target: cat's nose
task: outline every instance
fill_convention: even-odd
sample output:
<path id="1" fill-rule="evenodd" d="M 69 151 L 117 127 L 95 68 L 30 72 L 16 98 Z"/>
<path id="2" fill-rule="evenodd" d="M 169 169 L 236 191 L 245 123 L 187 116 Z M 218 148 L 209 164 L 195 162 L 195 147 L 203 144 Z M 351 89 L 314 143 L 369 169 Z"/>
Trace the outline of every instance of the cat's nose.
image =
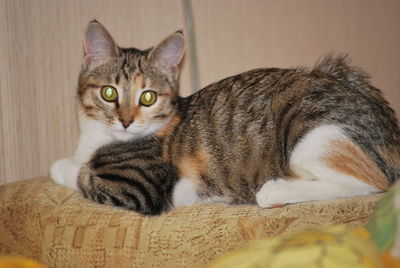
<path id="1" fill-rule="evenodd" d="M 132 124 L 133 120 L 129 120 L 119 119 L 119 120 L 122 124 L 125 129 L 129 127 L 130 124 Z"/>

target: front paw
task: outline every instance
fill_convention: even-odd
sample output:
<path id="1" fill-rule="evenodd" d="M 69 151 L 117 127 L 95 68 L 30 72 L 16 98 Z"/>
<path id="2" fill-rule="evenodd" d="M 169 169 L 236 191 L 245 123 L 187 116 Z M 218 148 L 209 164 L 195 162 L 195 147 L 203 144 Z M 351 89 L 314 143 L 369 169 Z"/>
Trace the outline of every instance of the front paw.
<path id="1" fill-rule="evenodd" d="M 56 161 L 51 167 L 50 173 L 53 180 L 55 182 L 58 184 L 65 186 L 74 190 L 78 190 L 77 181 L 79 173 L 81 166 L 76 163 L 70 159 L 67 158 Z"/>
<path id="2" fill-rule="evenodd" d="M 262 208 L 272 208 L 281 207 L 288 203 L 292 203 L 288 200 L 290 193 L 288 187 L 288 181 L 281 179 L 274 180 L 270 180 L 266 182 L 256 194 L 256 200 L 258 205 Z"/>

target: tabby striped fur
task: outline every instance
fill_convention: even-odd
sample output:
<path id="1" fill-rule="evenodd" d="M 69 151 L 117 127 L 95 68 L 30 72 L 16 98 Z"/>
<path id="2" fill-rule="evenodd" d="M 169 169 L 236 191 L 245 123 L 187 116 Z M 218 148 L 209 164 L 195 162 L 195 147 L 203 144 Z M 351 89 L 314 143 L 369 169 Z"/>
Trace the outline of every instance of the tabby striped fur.
<path id="1" fill-rule="evenodd" d="M 211 201 L 232 204 L 257 204 L 262 207 L 274 207 L 289 203 L 346 197 L 385 191 L 400 175 L 400 133 L 398 123 L 394 113 L 378 89 L 369 84 L 368 75 L 359 68 L 351 66 L 345 56 L 326 56 L 311 70 L 305 68 L 287 69 L 274 68 L 253 70 L 223 79 L 206 87 L 187 98 L 178 97 L 177 67 L 183 53 L 183 36 L 179 33 L 173 34 L 154 48 L 146 50 L 118 48 L 104 27 L 93 21 L 88 30 L 95 30 L 103 45 L 108 44 L 100 56 L 86 55 L 79 82 L 79 110 L 82 133 L 77 152 L 68 165 L 81 169 L 77 178 L 60 173 L 66 162 L 56 162 L 52 169 L 53 178 L 60 184 L 71 185 L 77 184 L 86 197 L 99 202 L 134 210 L 146 214 L 158 214 L 173 207 Z M 102 85 L 114 85 L 122 97 L 113 104 L 106 103 L 98 97 Z M 150 88 L 158 94 L 158 101 L 149 108 L 138 104 L 137 96 Z M 123 130 L 122 120 L 134 122 Z M 96 139 L 89 138 L 96 133 Z"/>
<path id="2" fill-rule="evenodd" d="M 94 154 L 92 159 L 89 164 L 82 168 L 78 180 L 78 185 L 85 197 L 94 200 L 99 203 L 107 204 L 132 210 L 139 211 L 144 214 L 158 214 L 168 210 L 172 207 L 171 198 L 172 190 L 178 178 L 177 170 L 170 162 L 166 161 L 162 158 L 162 140 L 154 137 L 150 137 L 128 142 L 118 142 L 109 144 L 103 147 Z"/>

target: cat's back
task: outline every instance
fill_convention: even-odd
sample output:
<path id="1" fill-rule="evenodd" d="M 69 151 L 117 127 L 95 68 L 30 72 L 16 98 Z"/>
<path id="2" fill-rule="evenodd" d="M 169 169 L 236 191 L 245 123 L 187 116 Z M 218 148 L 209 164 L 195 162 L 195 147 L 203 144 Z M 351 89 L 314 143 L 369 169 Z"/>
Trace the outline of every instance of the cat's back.
<path id="1" fill-rule="evenodd" d="M 368 75 L 358 68 L 349 65 L 345 57 L 328 57 L 323 58 L 313 69 L 298 68 L 294 69 L 257 69 L 226 78 L 208 86 L 189 97 L 180 100 L 179 105 L 181 120 L 170 140 L 178 149 L 170 149 L 177 158 L 177 163 L 186 163 L 179 169 L 197 169 L 204 181 L 211 177 L 217 178 L 226 177 L 240 185 L 253 185 L 256 189 L 268 176 L 284 177 L 289 175 L 289 164 L 291 153 L 298 142 L 308 133 L 319 126 L 328 125 L 338 126 L 348 137 L 372 158 L 392 181 L 399 175 L 400 157 L 400 136 L 397 120 L 392 110 L 382 96 L 379 90 L 369 84 Z M 250 178 L 257 183 L 245 184 Z M 191 161 L 180 161 L 182 155 Z M 249 189 L 240 193 L 255 191 Z"/>
<path id="2" fill-rule="evenodd" d="M 369 75 L 358 67 L 350 65 L 346 56 L 334 56 L 328 55 L 320 60 L 312 69 L 301 68 L 287 69 L 274 68 L 256 69 L 226 78 L 210 85 L 181 101 L 182 113 L 187 121 L 214 123 L 224 128 L 229 128 L 235 131 L 235 127 L 254 122 L 264 126 L 272 123 L 274 127 L 295 121 L 301 122 L 310 127 L 325 123 L 334 123 L 344 125 L 361 124 L 356 122 L 362 119 L 366 127 L 373 125 L 383 131 L 387 130 L 398 135 L 398 122 L 394 112 L 382 95 L 380 90 L 372 86 L 369 82 Z"/>

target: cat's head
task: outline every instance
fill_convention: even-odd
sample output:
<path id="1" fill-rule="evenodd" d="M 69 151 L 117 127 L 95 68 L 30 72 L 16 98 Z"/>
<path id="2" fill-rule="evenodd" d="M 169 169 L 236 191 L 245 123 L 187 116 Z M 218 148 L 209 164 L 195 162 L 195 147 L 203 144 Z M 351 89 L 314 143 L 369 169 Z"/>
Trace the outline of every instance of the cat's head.
<path id="1" fill-rule="evenodd" d="M 182 32 L 176 32 L 169 35 L 155 47 L 145 50 L 141 50 L 134 48 L 122 48 L 117 45 L 105 27 L 96 21 L 92 21 L 87 28 L 84 43 L 84 55 L 82 69 L 80 74 L 78 91 L 80 108 L 80 116 L 98 121 L 106 126 L 114 137 L 119 140 L 126 140 L 147 135 L 158 131 L 173 117 L 176 107 L 176 101 L 179 96 L 178 71 L 178 66 L 183 56 L 184 50 L 184 40 Z"/>

